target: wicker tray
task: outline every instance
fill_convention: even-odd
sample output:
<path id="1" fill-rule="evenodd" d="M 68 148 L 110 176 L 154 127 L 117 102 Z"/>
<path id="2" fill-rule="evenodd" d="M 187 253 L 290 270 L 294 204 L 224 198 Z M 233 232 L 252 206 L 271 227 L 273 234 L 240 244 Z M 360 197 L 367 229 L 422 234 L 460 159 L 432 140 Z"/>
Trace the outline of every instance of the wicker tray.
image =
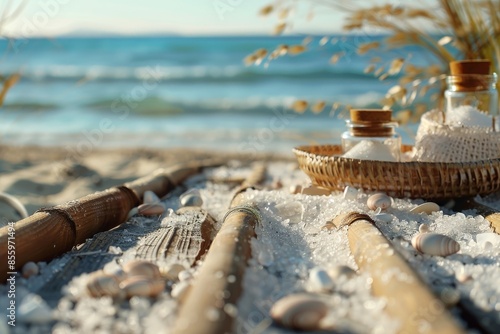
<path id="1" fill-rule="evenodd" d="M 396 197 L 420 198 L 438 200 L 489 194 L 500 190 L 500 159 L 463 163 L 404 162 L 403 163 L 365 160 L 346 158 L 341 157 L 341 145 L 322 145 L 320 146 L 301 146 L 294 149 L 300 167 L 311 179 L 314 184 L 334 190 L 342 190 L 348 185 L 367 191 L 380 191 Z M 411 146 L 403 146 L 402 151 L 411 150 Z"/>

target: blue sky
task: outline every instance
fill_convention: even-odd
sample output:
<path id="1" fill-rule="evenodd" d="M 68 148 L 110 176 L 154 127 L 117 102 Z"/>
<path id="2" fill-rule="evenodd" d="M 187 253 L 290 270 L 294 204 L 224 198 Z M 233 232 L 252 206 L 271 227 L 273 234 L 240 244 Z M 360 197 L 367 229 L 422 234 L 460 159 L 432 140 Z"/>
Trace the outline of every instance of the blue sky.
<path id="1" fill-rule="evenodd" d="M 84 33 L 103 32 L 125 34 L 170 33 L 187 35 L 240 34 L 270 34 L 278 20 L 275 16 L 264 18 L 257 15 L 260 8 L 273 0 L 137 0 L 133 1 L 121 0 L 29 0 L 20 15 L 3 26 L 3 34 L 14 36 L 56 36 L 75 32 Z M 341 31 L 343 13 L 339 11 L 311 5 L 313 1 L 300 1 L 293 20 L 294 24 L 292 32 L 301 33 L 328 33 Z M 8 3 L 19 4 L 21 0 L 1 0 L 0 8 L 5 14 Z M 368 0 L 357 0 L 357 4 L 368 5 Z M 317 9 L 312 20 L 308 18 L 310 11 Z"/>

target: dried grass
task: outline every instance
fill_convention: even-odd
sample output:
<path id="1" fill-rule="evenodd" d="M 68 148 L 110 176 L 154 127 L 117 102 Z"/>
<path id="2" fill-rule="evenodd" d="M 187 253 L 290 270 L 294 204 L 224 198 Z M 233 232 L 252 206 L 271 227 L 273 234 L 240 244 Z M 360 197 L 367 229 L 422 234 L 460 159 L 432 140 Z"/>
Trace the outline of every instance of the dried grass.
<path id="1" fill-rule="evenodd" d="M 405 120 L 417 120 L 423 112 L 422 103 L 410 107 L 418 97 L 427 96 L 432 92 L 431 99 L 435 99 L 438 105 L 441 101 L 445 85 L 444 79 L 449 71 L 448 62 L 465 59 L 490 59 L 494 71 L 498 72 L 500 61 L 500 1 L 496 0 L 437 0 L 434 8 L 425 8 L 413 2 L 403 2 L 397 6 L 389 4 L 360 8 L 346 2 L 337 0 L 323 0 L 314 2 L 336 9 L 346 11 L 348 15 L 344 25 L 344 30 L 353 31 L 364 29 L 368 31 L 381 30 L 390 34 L 382 43 L 374 41 L 358 45 L 357 54 L 368 55 L 375 50 L 388 49 L 397 49 L 404 52 L 404 47 L 411 45 L 419 46 L 429 51 L 437 61 L 424 67 L 411 64 L 411 55 L 395 59 L 389 64 L 381 64 L 381 57 L 372 57 L 369 66 L 365 68 L 365 73 L 373 73 L 379 80 L 384 80 L 392 76 L 399 75 L 398 85 L 390 88 L 380 105 L 386 108 L 399 104 L 407 108 L 401 112 L 399 118 Z M 280 21 L 290 18 L 288 14 L 296 7 L 296 0 L 277 0 L 262 9 L 260 13 L 264 15 L 277 14 Z M 270 58 L 274 59 L 285 54 L 298 54 L 306 51 L 305 46 L 310 43 L 310 39 L 301 46 L 291 46 L 283 53 L 276 50 L 270 53 Z M 345 53 L 339 52 L 331 56 L 330 63 L 335 64 Z M 343 107 L 337 103 L 332 106 L 330 114 L 338 115 L 338 109 Z M 321 47 L 329 41 L 324 36 L 319 43 Z M 260 63 L 261 57 L 252 57 L 253 63 Z M 330 43 L 335 44 L 338 39 L 332 39 Z M 411 117 L 406 114 L 411 111 Z M 430 29 L 435 33 L 429 34 Z M 285 10 L 287 15 L 282 14 Z"/>

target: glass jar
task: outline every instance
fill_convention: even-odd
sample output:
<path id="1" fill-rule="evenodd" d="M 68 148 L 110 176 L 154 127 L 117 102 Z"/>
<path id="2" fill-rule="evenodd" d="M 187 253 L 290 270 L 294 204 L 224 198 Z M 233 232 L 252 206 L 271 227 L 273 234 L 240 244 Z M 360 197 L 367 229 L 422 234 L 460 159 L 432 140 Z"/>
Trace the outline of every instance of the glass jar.
<path id="1" fill-rule="evenodd" d="M 346 154 L 354 148 L 365 143 L 372 145 L 363 149 L 371 148 L 375 151 L 363 154 L 367 159 L 376 160 L 390 160 L 401 161 L 401 138 L 396 131 L 398 124 L 392 121 L 392 110 L 368 109 L 350 109 L 350 115 L 351 119 L 346 121 L 347 131 L 341 135 L 343 153 Z"/>
<path id="2" fill-rule="evenodd" d="M 464 60 L 450 63 L 451 75 L 447 77 L 447 89 L 444 94 L 446 102 L 446 114 L 452 113 L 454 109 L 463 106 L 471 106 L 486 114 L 493 116 L 497 116 L 499 111 L 498 100 L 498 93 L 496 88 L 497 78 L 496 73 L 490 74 L 490 62 L 486 60 Z"/>

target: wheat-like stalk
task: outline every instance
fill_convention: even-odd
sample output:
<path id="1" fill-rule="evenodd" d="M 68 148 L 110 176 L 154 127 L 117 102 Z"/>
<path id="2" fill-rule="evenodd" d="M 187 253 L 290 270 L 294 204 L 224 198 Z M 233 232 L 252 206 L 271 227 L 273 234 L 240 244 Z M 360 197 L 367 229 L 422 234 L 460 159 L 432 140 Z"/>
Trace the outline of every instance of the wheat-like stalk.
<path id="1" fill-rule="evenodd" d="M 359 55 L 370 55 L 374 50 L 391 49 L 401 49 L 410 45 L 416 45 L 429 51 L 436 58 L 436 63 L 424 67 L 411 64 L 411 55 L 394 59 L 388 64 L 380 64 L 381 59 L 377 57 L 372 58 L 364 73 L 373 73 L 378 79 L 383 80 L 401 73 L 398 84 L 389 89 L 381 104 L 382 108 L 391 108 L 396 104 L 408 109 L 399 112 L 397 117 L 401 121 L 418 120 L 426 109 L 423 104 L 414 103 L 417 97 L 431 94 L 431 99 L 440 105 L 445 87 L 444 79 L 449 71 L 448 65 L 450 61 L 468 59 L 488 59 L 492 62 L 493 71 L 497 72 L 500 65 L 500 1 L 496 0 L 437 0 L 435 8 L 424 8 L 409 4 L 394 6 L 390 4 L 360 8 L 335 0 L 309 0 L 318 6 L 344 10 L 348 15 L 343 28 L 347 31 L 354 31 L 362 29 L 384 31 L 390 35 L 381 42 L 369 42 L 356 46 Z M 261 9 L 260 15 L 278 15 L 278 25 L 274 33 L 281 34 L 290 26 L 292 18 L 288 15 L 295 9 L 297 2 L 292 0 L 278 0 Z M 292 46 L 279 46 L 269 54 L 266 64 L 276 58 L 290 53 Z M 299 101 L 292 106 L 297 112 L 305 112 L 308 107 L 307 101 Z M 343 57 L 344 53 L 340 52 L 332 55 L 329 61 L 333 64 Z M 338 115 L 337 110 L 343 109 L 338 103 L 334 103 L 329 114 Z M 266 57 L 258 57 L 256 53 L 253 61 L 246 64 L 262 63 Z M 300 52 L 308 51 L 305 45 L 292 47 Z M 317 112 L 318 108 L 312 110 Z"/>

